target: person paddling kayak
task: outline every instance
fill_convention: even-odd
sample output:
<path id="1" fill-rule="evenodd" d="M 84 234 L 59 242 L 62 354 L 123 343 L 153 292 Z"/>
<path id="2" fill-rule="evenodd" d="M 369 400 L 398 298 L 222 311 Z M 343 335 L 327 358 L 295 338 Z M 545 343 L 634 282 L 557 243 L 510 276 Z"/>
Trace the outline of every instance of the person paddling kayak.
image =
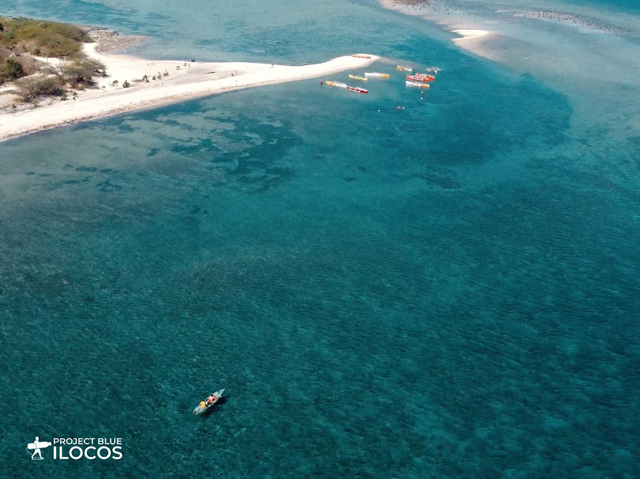
<path id="1" fill-rule="evenodd" d="M 198 415 L 204 412 L 210 408 L 219 401 L 223 394 L 226 389 L 222 389 L 214 393 L 211 393 L 206 399 L 199 402 L 199 405 L 193 410 L 193 414 Z"/>

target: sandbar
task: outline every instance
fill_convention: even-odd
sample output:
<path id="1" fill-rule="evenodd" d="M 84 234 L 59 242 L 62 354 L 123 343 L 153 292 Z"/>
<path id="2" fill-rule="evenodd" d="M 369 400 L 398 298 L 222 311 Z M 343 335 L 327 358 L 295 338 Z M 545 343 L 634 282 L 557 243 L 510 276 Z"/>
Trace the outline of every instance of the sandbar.
<path id="1" fill-rule="evenodd" d="M 95 78 L 96 88 L 88 89 L 65 101 L 57 99 L 44 101 L 38 107 L 10 112 L 0 113 L 0 141 L 56 127 L 127 112 L 156 107 L 172 103 L 241 89 L 316 78 L 344 71 L 364 68 L 379 59 L 377 55 L 361 54 L 337 57 L 324 63 L 296 66 L 261 63 L 229 62 L 222 63 L 182 61 L 155 61 L 130 56 L 105 54 L 97 51 L 96 43 L 83 45 L 86 55 L 104 62 L 108 76 Z M 123 89 L 125 80 L 133 86 Z M 141 81 L 146 74 L 150 82 Z M 151 80 L 154 75 L 157 79 Z"/>

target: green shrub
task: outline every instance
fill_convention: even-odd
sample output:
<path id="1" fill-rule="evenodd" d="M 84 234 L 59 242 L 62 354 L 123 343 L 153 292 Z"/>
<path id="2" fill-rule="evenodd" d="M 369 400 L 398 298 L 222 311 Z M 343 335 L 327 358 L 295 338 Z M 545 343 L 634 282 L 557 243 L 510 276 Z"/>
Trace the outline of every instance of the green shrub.
<path id="1" fill-rule="evenodd" d="M 0 62 L 4 62 L 7 58 L 10 58 L 13 54 L 13 52 L 9 49 L 5 47 L 1 46 L 0 47 Z"/>
<path id="2" fill-rule="evenodd" d="M 102 73 L 105 69 L 104 64 L 97 60 L 89 58 L 85 58 L 75 60 L 61 67 L 63 81 L 74 87 L 77 87 L 81 85 L 89 85 L 93 84 L 93 75 Z"/>
<path id="3" fill-rule="evenodd" d="M 21 79 L 15 82 L 16 92 L 21 99 L 25 102 L 33 101 L 42 96 L 59 96 L 64 93 L 63 86 L 59 78 L 55 77 L 45 76 L 39 75 L 41 76 L 34 76 Z"/>
<path id="4" fill-rule="evenodd" d="M 13 58 L 8 58 L 0 67 L 0 83 L 7 81 L 13 81 L 20 78 L 24 75 L 24 71 L 22 65 L 18 61 Z"/>
<path id="5" fill-rule="evenodd" d="M 39 71 L 39 67 L 35 60 L 32 57 L 24 55 L 26 56 L 21 56 L 14 59 L 22 66 L 22 68 L 25 76 L 33 74 Z"/>

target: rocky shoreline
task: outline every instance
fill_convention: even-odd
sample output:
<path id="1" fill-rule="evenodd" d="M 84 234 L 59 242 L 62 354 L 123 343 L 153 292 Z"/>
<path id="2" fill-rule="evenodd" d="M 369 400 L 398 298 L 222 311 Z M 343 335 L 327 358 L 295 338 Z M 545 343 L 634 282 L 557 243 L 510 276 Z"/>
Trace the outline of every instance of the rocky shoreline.
<path id="1" fill-rule="evenodd" d="M 129 48 L 140 43 L 148 40 L 147 37 L 140 35 L 121 35 L 116 31 L 101 27 L 90 27 L 86 29 L 87 33 L 97 44 L 96 50 L 101 53 L 105 53 L 112 52 Z"/>

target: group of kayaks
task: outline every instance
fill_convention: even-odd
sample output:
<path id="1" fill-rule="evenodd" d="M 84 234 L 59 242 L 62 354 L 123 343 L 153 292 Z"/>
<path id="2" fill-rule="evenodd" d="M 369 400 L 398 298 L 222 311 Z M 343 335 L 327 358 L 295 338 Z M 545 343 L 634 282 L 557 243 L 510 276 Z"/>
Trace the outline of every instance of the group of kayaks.
<path id="1" fill-rule="evenodd" d="M 436 77 L 433 75 L 423 74 L 419 74 L 417 73 L 413 75 L 406 75 L 406 85 L 411 87 L 426 88 L 430 88 L 429 82 L 435 81 Z"/>
<path id="2" fill-rule="evenodd" d="M 436 80 L 435 74 L 441 70 L 436 67 L 430 67 L 425 70 L 433 74 L 414 73 L 412 68 L 398 65 L 395 70 L 412 73 L 406 76 L 406 86 L 426 89 L 430 87 L 429 83 Z M 387 79 L 391 77 L 388 73 L 370 72 L 365 72 L 363 76 L 352 74 L 348 75 L 351 80 L 366 82 L 371 78 Z M 331 87 L 342 88 L 348 91 L 358 93 L 367 94 L 368 90 L 359 87 L 351 86 L 342 82 L 328 80 L 323 83 Z"/>

